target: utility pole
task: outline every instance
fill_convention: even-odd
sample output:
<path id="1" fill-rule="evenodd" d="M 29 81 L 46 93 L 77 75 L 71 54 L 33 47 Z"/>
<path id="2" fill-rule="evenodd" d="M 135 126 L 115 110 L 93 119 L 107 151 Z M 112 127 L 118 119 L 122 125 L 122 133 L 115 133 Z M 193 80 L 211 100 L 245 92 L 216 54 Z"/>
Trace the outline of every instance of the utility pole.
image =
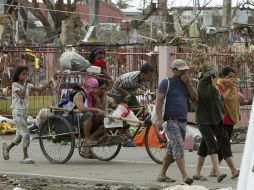
<path id="1" fill-rule="evenodd" d="M 15 35 L 14 40 L 16 46 L 19 42 L 19 25 L 20 11 L 20 2 L 18 2 L 18 4 L 16 8 L 15 8 L 17 12 L 17 16 L 14 28 L 15 28 L 14 33 L 14 37 Z"/>
<path id="2" fill-rule="evenodd" d="M 169 15 L 167 3 L 168 3 L 168 0 L 158 0 L 159 17 L 160 24 L 159 28 L 161 28 L 163 33 L 172 34 L 176 33 L 175 32 L 174 24 L 174 20 L 173 15 Z"/>
<path id="3" fill-rule="evenodd" d="M 98 16 L 97 16 L 99 11 L 99 7 L 100 1 L 98 0 L 90 0 L 89 3 L 90 16 L 89 17 L 89 23 L 91 26 L 99 24 L 98 23 Z"/>
<path id="4" fill-rule="evenodd" d="M 223 0 L 223 11 L 222 22 L 222 26 L 225 27 L 229 27 L 231 24 L 231 10 L 232 0 Z"/>
<path id="5" fill-rule="evenodd" d="M 167 0 L 160 0 L 158 1 L 159 17 L 160 24 L 159 28 L 161 28 L 163 33 L 166 32 L 166 28 L 165 30 L 166 26 L 165 27 L 166 18 L 167 4 Z"/>

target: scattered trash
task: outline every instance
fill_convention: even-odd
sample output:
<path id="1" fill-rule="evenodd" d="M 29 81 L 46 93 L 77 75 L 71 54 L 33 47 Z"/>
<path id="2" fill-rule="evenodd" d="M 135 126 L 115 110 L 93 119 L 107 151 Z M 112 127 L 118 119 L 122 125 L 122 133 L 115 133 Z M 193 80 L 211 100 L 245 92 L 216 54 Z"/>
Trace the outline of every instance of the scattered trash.
<path id="1" fill-rule="evenodd" d="M 36 119 L 31 116 L 28 116 L 27 121 L 28 125 L 30 125 L 36 122 Z"/>
<path id="2" fill-rule="evenodd" d="M 13 123 L 14 125 L 14 121 L 11 119 L 4 117 L 0 115 L 0 123 L 4 122 Z"/>
<path id="3" fill-rule="evenodd" d="M 17 133 L 16 132 L 16 128 L 13 128 L 14 124 L 6 122 L 2 122 L 4 123 L 0 123 L 0 135 L 11 134 Z"/>
<path id="4" fill-rule="evenodd" d="M 39 125 L 43 123 L 43 121 L 44 121 L 50 116 L 54 115 L 53 114 L 50 110 L 51 109 L 44 108 L 40 110 L 36 117 L 36 126 L 41 126 Z"/>

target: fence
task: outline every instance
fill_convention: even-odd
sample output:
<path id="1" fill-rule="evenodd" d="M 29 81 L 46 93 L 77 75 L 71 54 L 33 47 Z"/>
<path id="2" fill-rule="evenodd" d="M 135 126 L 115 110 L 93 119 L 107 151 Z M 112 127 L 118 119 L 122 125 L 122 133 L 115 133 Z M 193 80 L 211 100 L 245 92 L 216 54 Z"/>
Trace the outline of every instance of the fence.
<path id="1" fill-rule="evenodd" d="M 45 82 L 49 80 L 60 70 L 59 59 L 64 49 L 60 47 L 55 47 L 28 47 L 31 51 L 31 53 L 39 59 L 39 64 L 40 68 L 36 70 L 35 66 L 34 57 L 27 55 L 26 47 L 7 47 L 0 49 L 0 66 L 2 95 L 9 97 L 9 101 L 0 101 L 0 115 L 10 115 L 11 111 L 10 107 L 11 103 L 11 81 L 15 67 L 22 65 L 25 65 L 29 67 L 29 73 L 31 81 L 36 85 L 44 84 Z M 156 55 L 148 56 L 147 53 L 153 51 L 153 46 L 136 45 L 120 46 L 100 45 L 90 45 L 74 46 L 77 52 L 88 59 L 88 57 L 92 49 L 99 46 L 106 50 L 106 60 L 108 69 L 114 79 L 124 73 L 137 70 L 146 62 L 152 63 L 157 67 L 158 59 Z M 52 95 L 52 91 L 48 90 L 41 94 L 35 93 L 30 96 L 29 114 L 35 116 L 41 108 L 49 106 L 56 103 L 56 95 Z M 152 88 L 155 88 L 157 84 L 157 76 L 153 81 Z"/>
<path id="2" fill-rule="evenodd" d="M 218 66 L 219 70 L 227 66 L 233 67 L 237 71 L 238 85 L 239 89 L 245 96 L 247 101 L 247 105 L 241 107 L 243 114 L 242 125 L 245 125 L 249 119 L 250 105 L 252 101 L 254 84 L 253 80 L 254 64 L 254 54 L 246 52 L 240 53 L 232 52 L 226 53 L 202 51 L 194 50 L 190 48 L 175 48 L 174 53 L 169 54 L 172 59 L 180 58 L 186 60 L 190 65 L 190 75 L 192 78 L 196 78 L 198 74 L 200 66 L 204 63 L 209 61 L 214 63 Z M 8 48 L 0 49 L 0 73 L 4 73 L 1 76 L 1 86 L 7 96 L 10 96 L 10 89 L 12 75 L 14 68 L 21 64 L 29 66 L 33 82 L 37 85 L 42 84 L 49 80 L 56 73 L 60 70 L 59 63 L 59 58 L 64 50 L 60 47 L 28 47 L 39 59 L 40 69 L 35 69 L 34 64 L 34 60 L 27 56 L 25 51 L 25 47 L 10 47 Z M 113 46 L 99 45 L 107 51 L 106 60 L 110 73 L 115 80 L 120 75 L 127 72 L 137 70 L 146 62 L 153 63 L 158 69 L 158 54 L 149 54 L 153 51 L 153 47 L 141 45 Z M 49 106 L 56 103 L 56 97 L 52 95 L 52 91 L 48 91 L 41 94 L 33 94 L 30 99 L 29 115 L 36 115 L 40 108 Z M 76 46 L 75 49 L 82 55 L 87 58 L 91 51 L 95 46 L 89 45 L 84 46 Z M 8 101 L 0 101 L 0 115 L 10 115 L 10 100 Z M 158 83 L 157 75 L 153 81 L 152 88 L 154 91 Z"/>

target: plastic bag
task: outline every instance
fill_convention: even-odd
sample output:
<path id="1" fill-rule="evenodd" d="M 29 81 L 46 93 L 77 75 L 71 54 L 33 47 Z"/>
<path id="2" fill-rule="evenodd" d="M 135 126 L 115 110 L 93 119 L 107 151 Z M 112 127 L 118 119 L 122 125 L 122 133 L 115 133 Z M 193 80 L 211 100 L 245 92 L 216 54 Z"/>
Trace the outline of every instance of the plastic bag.
<path id="1" fill-rule="evenodd" d="M 82 56 L 75 52 L 69 52 L 67 51 L 62 54 L 60 58 L 60 65 L 63 70 L 80 71 L 84 71 L 89 67 L 91 66 L 90 62 L 87 60 Z"/>
<path id="2" fill-rule="evenodd" d="M 39 126 L 50 116 L 54 115 L 53 114 L 50 110 L 51 109 L 44 108 L 40 110 L 36 117 L 36 125 Z"/>

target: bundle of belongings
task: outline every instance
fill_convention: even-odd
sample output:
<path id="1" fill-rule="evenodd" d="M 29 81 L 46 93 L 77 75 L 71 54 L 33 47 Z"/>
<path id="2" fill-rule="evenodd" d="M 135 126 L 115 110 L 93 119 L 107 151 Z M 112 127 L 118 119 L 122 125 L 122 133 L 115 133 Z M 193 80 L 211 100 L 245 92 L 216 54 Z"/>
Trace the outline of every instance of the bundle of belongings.
<path id="1" fill-rule="evenodd" d="M 52 116 L 54 114 L 49 110 L 51 109 L 45 108 L 44 108 L 40 110 L 36 117 L 36 124 L 37 126 L 41 126 L 44 122 L 45 121 L 46 121 L 48 117 Z"/>
<path id="2" fill-rule="evenodd" d="M 228 79 L 220 78 L 217 81 L 218 86 L 219 86 L 224 93 L 227 89 L 227 84 L 230 84 L 231 88 L 232 88 L 227 99 L 225 100 L 224 101 L 226 110 L 231 119 L 234 123 L 238 123 L 240 121 L 241 117 L 240 111 L 239 109 L 240 103 L 238 97 L 238 93 L 237 88 L 236 79 L 232 78 Z"/>
<path id="3" fill-rule="evenodd" d="M 73 100 L 74 96 L 79 92 L 85 91 L 83 89 L 83 88 L 77 85 L 74 85 L 72 89 L 67 89 L 63 90 L 61 95 L 61 99 L 58 105 L 58 107 L 63 108 L 72 108 L 70 109 L 74 108 L 75 104 L 74 106 Z"/>
<path id="4" fill-rule="evenodd" d="M 127 104 L 119 104 L 115 110 L 113 111 L 112 116 L 124 118 L 130 120 L 127 122 L 128 121 L 117 120 L 109 118 L 105 118 L 104 121 L 104 125 L 106 129 L 115 128 L 123 128 L 127 125 L 129 129 L 127 133 L 126 134 L 129 139 L 123 144 L 123 146 L 130 147 L 136 147 L 136 145 L 131 139 L 132 135 L 136 132 L 136 128 L 138 125 L 138 123 L 135 123 L 139 121 L 139 120 L 135 115 L 131 109 L 129 108 Z"/>
<path id="5" fill-rule="evenodd" d="M 91 66 L 91 63 L 82 56 L 79 54 L 73 51 L 67 51 L 63 53 L 62 54 L 60 58 L 60 65 L 63 70 L 76 71 L 86 72 L 98 74 L 101 73 L 101 68 L 97 66 Z"/>

